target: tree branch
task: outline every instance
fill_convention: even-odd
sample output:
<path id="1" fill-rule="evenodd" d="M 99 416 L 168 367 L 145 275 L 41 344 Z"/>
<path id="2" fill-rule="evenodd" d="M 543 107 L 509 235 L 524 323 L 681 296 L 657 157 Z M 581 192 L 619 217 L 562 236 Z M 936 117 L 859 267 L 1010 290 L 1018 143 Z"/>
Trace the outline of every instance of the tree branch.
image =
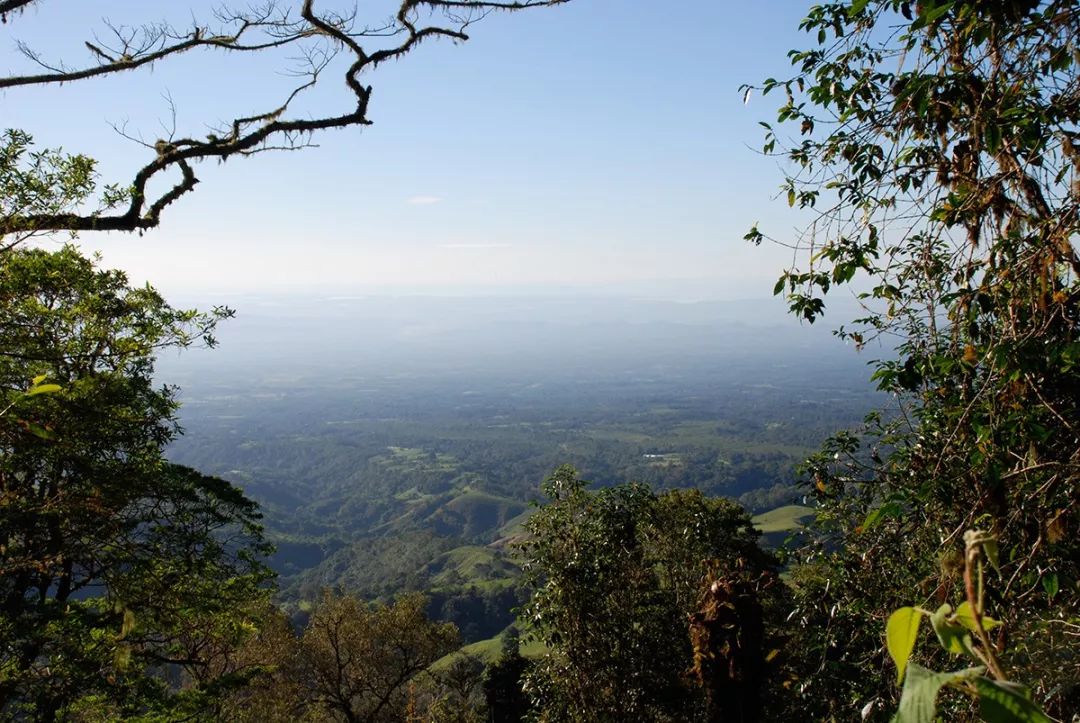
<path id="1" fill-rule="evenodd" d="M 394 19 L 382 26 L 354 28 L 356 14 L 317 13 L 314 0 L 303 0 L 299 19 L 279 7 L 278 0 L 269 0 L 265 5 L 245 13 L 220 10 L 215 15 L 222 28 L 215 32 L 199 24 L 183 34 L 166 25 L 145 25 L 134 29 L 108 25 L 114 37 L 111 45 L 99 41 L 85 44 L 98 64 L 76 70 L 45 62 L 29 48 L 20 46 L 25 56 L 49 72 L 0 77 L 0 89 L 56 84 L 84 80 L 134 70 L 198 48 L 211 48 L 237 52 L 257 52 L 299 43 L 315 43 L 301 53 L 307 67 L 297 73 L 302 79 L 283 101 L 270 109 L 235 118 L 205 139 L 171 137 L 151 145 L 157 156 L 137 171 L 131 181 L 126 209 L 114 214 L 70 212 L 0 216 L 0 234 L 48 231 L 139 231 L 156 227 L 165 209 L 194 189 L 198 181 L 192 166 L 208 159 L 224 160 L 234 155 L 247 155 L 270 150 L 292 150 L 313 145 L 309 138 L 318 131 L 371 124 L 367 114 L 372 88 L 360 82 L 362 74 L 385 61 L 405 55 L 424 39 L 442 37 L 466 41 L 465 28 L 487 13 L 562 4 L 570 0 L 527 0 L 520 2 L 466 2 L 454 0 L 403 0 Z M 352 99 L 352 107 L 336 114 L 313 118 L 284 118 L 296 96 L 315 86 L 330 63 L 341 51 L 353 56 L 342 77 Z M 174 169 L 181 175 L 168 191 L 155 199 L 146 198 L 149 181 Z M 442 14 L 447 25 L 418 23 L 422 9 L 428 15 Z M 0 13 L 21 7 L 35 0 L 0 0 Z M 398 42 L 369 51 L 362 43 L 397 37 Z"/>
<path id="2" fill-rule="evenodd" d="M 35 1 L 36 0 L 0 0 L 0 22 L 7 23 L 7 14 L 21 9 Z"/>

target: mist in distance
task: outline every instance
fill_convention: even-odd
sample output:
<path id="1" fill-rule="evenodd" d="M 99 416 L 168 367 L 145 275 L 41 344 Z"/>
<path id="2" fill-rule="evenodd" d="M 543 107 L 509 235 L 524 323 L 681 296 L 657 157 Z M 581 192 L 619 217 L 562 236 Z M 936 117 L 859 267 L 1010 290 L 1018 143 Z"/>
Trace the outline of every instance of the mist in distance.
<path id="1" fill-rule="evenodd" d="M 389 391 L 412 397 L 479 394 L 528 389 L 535 395 L 585 389 L 589 394 L 680 393 L 747 386 L 783 388 L 797 402 L 799 390 L 866 392 L 872 351 L 859 353 L 830 332 L 854 314 L 853 304 L 831 304 L 835 315 L 812 326 L 792 318 L 779 299 L 727 301 L 637 297 L 611 293 L 584 295 L 580 291 L 548 292 L 525 295 L 250 295 L 225 299 L 238 315 L 219 326 L 217 350 L 191 349 L 159 360 L 158 379 L 181 387 L 185 417 L 207 398 L 219 404 L 237 396 L 330 398 L 332 402 Z"/>

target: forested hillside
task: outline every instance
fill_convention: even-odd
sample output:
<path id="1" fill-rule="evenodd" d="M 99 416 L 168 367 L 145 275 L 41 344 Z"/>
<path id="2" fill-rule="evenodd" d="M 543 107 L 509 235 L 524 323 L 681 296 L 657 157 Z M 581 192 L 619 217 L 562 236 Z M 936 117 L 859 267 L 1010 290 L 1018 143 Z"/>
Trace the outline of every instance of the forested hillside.
<path id="1" fill-rule="evenodd" d="M 299 617 L 328 586 L 378 600 L 409 590 L 428 592 L 433 616 L 457 623 L 466 643 L 496 635 L 514 620 L 512 611 L 526 599 L 510 547 L 540 494 L 540 482 L 561 464 L 571 464 L 603 487 L 634 479 L 660 490 L 685 486 L 737 500 L 756 513 L 798 500 L 793 468 L 837 428 L 857 423 L 880 399 L 870 386 L 857 383 L 864 362 L 818 330 L 802 329 L 777 315 L 736 320 L 734 305 L 681 304 L 629 299 L 598 299 L 588 313 L 568 313 L 589 299 L 400 299 L 391 321 L 376 312 L 388 304 L 382 299 L 325 302 L 349 322 L 336 322 L 339 338 L 324 335 L 321 306 L 310 299 L 252 300 L 252 318 L 233 320 L 234 329 L 221 330 L 224 349 L 165 362 L 162 376 L 183 388 L 183 435 L 169 450 L 173 459 L 240 484 L 263 507 L 268 538 L 278 547 L 270 565 L 279 573 L 280 599 Z M 291 311 L 274 336 L 259 334 L 283 306 Z M 454 321 L 439 330 L 421 326 L 439 314 Z M 309 367 L 313 348 L 321 361 L 316 374 Z"/>

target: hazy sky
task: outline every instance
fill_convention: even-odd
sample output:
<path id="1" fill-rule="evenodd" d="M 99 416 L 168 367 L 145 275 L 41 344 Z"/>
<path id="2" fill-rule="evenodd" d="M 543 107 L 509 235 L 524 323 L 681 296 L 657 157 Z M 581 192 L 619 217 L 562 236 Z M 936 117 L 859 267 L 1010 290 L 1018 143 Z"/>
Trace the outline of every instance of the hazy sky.
<path id="1" fill-rule="evenodd" d="M 780 179 L 776 161 L 759 156 L 761 120 L 771 120 L 778 98 L 754 98 L 745 106 L 738 85 L 787 72 L 786 50 L 806 43 L 796 29 L 809 4 L 802 2 L 737 3 L 714 0 L 573 0 L 569 5 L 489 18 L 473 27 L 468 44 L 430 43 L 367 78 L 374 87 L 370 128 L 336 131 L 316 137 L 319 148 L 199 166 L 200 187 L 168 210 L 161 229 L 144 235 L 83 235 L 83 248 L 102 250 L 106 261 L 171 293 L 332 289 L 363 292 L 382 287 L 531 289 L 546 285 L 670 290 L 681 287 L 721 298 L 766 297 L 787 255 L 775 248 L 752 248 L 740 239 L 754 221 L 779 234 L 799 221 L 775 195 Z M 43 144 L 99 157 L 104 181 L 124 181 L 149 153 L 114 133 L 110 121 L 153 140 L 169 117 L 166 93 L 176 102 L 179 135 L 204 135 L 211 123 L 276 102 L 287 87 L 285 58 L 271 56 L 244 59 L 212 52 L 191 55 L 125 76 L 53 87 L 8 90 L 0 98 L 2 126 L 26 128 Z M 14 51 L 17 39 L 73 66 L 91 61 L 82 42 L 102 29 L 101 18 L 127 24 L 202 16 L 211 4 L 200 0 L 42 0 L 0 27 L 0 67 L 14 71 L 27 65 Z M 336 77 L 330 77 L 308 107 L 346 109 L 351 101 Z M 386 16 L 392 3 L 359 0 L 361 14 L 375 23 Z"/>

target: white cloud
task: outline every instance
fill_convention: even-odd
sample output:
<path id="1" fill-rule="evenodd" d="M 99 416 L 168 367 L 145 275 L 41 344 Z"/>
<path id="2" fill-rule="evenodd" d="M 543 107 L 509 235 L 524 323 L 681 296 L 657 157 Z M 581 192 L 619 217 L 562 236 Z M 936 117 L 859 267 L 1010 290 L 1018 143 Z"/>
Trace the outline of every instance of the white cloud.
<path id="1" fill-rule="evenodd" d="M 508 248 L 512 246 L 512 244 L 506 243 L 448 243 L 446 244 L 440 244 L 438 248 L 451 249 L 485 249 Z"/>
<path id="2" fill-rule="evenodd" d="M 442 201 L 442 197 L 433 195 L 417 195 L 419 196 L 414 196 L 408 199 L 408 203 L 412 205 L 430 205 L 438 203 Z"/>

